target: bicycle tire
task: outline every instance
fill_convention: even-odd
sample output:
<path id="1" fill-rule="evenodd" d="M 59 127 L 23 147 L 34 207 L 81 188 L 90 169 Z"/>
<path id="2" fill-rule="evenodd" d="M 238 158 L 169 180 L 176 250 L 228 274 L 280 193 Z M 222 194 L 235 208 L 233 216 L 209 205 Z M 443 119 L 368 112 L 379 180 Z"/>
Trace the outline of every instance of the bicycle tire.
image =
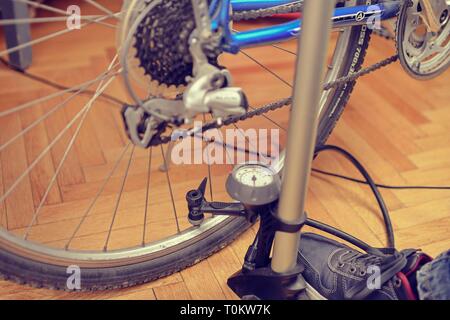
<path id="1" fill-rule="evenodd" d="M 241 218 L 230 217 L 215 227 L 214 231 L 200 238 L 196 242 L 187 244 L 174 251 L 153 259 L 131 264 L 108 267 L 82 267 L 81 291 L 91 291 L 122 288 L 144 283 L 175 273 L 204 259 L 216 252 L 230 243 L 243 232 L 249 228 L 250 224 Z M 23 284 L 54 289 L 67 290 L 67 282 L 68 276 L 67 267 L 74 263 L 60 264 L 46 263 L 27 254 L 19 254 L 5 246 L 0 242 L 0 277 Z M 320 120 L 319 127 L 317 145 L 324 144 L 338 121 L 349 99 L 356 82 L 354 81 L 341 86 L 334 91 L 329 103 L 324 107 L 325 116 Z M 339 76 L 344 76 L 361 68 L 369 44 L 371 31 L 365 26 L 352 27 L 345 61 Z M 368 3 L 363 0 L 357 0 L 358 4 Z"/>

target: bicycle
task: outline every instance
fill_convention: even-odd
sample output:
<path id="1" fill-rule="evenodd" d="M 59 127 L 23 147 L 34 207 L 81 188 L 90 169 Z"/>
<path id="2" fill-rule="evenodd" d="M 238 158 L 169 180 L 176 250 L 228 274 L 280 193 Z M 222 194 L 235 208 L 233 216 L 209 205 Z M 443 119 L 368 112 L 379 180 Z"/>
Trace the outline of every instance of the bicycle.
<path id="1" fill-rule="evenodd" d="M 164 173 L 169 189 L 173 212 L 172 227 L 178 234 L 147 242 L 149 188 L 151 180 L 152 150 L 160 147 L 162 161 L 168 170 L 167 157 L 162 147 L 173 140 L 167 132 L 174 128 L 190 124 L 199 114 L 208 113 L 214 119 L 199 129 L 187 131 L 190 136 L 252 118 L 290 105 L 292 101 L 288 98 L 257 108 L 250 107 L 242 89 L 232 86 L 232 74 L 217 62 L 218 56 L 224 53 L 236 54 L 243 49 L 257 45 L 268 45 L 297 37 L 300 31 L 299 20 L 251 31 L 234 32 L 230 24 L 230 17 L 236 20 L 248 19 L 301 11 L 304 1 L 196 0 L 167 1 L 163 0 L 144 1 L 126 0 L 119 14 L 92 0 L 106 15 L 86 18 L 85 24 L 94 23 L 108 25 L 111 18 L 119 21 L 117 36 L 117 54 L 107 69 L 95 79 L 71 88 L 1 111 L 0 117 L 5 117 L 64 94 L 70 95 L 23 130 L 6 134 L 0 149 L 3 153 L 20 138 L 93 84 L 97 84 L 97 88 L 91 99 L 69 120 L 67 126 L 57 131 L 53 140 L 46 145 L 10 185 L 4 187 L 1 198 L 3 226 L 0 230 L 0 273 L 7 278 L 40 287 L 67 289 L 67 270 L 69 266 L 79 266 L 82 272 L 82 290 L 98 290 L 125 287 L 153 280 L 180 270 L 195 263 L 227 245 L 252 224 L 241 217 L 213 216 L 206 219 L 193 216 L 180 222 L 168 171 Z M 337 2 L 332 21 L 334 27 L 340 30 L 327 74 L 318 119 L 317 146 L 324 145 L 345 107 L 358 77 L 376 70 L 399 59 L 407 72 L 413 77 L 425 79 L 436 76 L 447 69 L 450 63 L 449 44 L 448 1 L 392 1 L 378 2 L 356 0 Z M 100 188 L 80 212 L 72 214 L 74 222 L 70 232 L 48 245 L 32 241 L 33 229 L 46 224 L 39 220 L 51 219 L 51 213 L 42 214 L 60 174 L 92 107 L 117 76 L 121 77 L 133 103 L 126 104 L 122 112 L 126 133 L 133 144 L 126 144 L 104 179 L 97 183 Z M 144 179 L 146 192 L 144 209 L 139 212 L 143 217 L 142 233 L 132 239 L 136 242 L 128 248 L 111 248 L 115 225 L 126 182 L 136 145 L 148 149 L 147 175 Z M 11 233 L 9 220 L 14 214 L 14 207 L 8 198 L 17 200 L 16 188 L 70 129 L 74 132 L 67 143 L 67 148 L 59 155 L 43 192 L 35 197 L 35 212 L 25 214 L 31 221 L 18 223 Z M 396 38 L 399 54 L 367 68 L 361 69 L 372 31 L 367 22 L 390 19 L 398 16 Z M 97 235 L 103 239 L 89 238 L 89 231 L 83 230 L 99 198 L 111 207 L 112 216 L 103 216 L 106 228 Z M 117 198 L 101 196 L 127 153 L 124 178 L 117 180 L 119 194 Z M 89 247 L 89 241 L 102 243 L 96 251 Z M 208 165 L 210 197 L 214 196 L 211 183 L 211 170 Z M 5 56 L 18 48 L 0 51 L 0 56 Z M 34 3 L 39 7 L 50 11 L 56 8 Z M 205 179 L 200 188 L 205 195 L 207 184 Z M 33 3 L 32 1 L 14 0 L 23 3 Z M 283 156 L 277 169 L 281 171 Z M 77 244 L 80 249 L 72 249 Z"/>

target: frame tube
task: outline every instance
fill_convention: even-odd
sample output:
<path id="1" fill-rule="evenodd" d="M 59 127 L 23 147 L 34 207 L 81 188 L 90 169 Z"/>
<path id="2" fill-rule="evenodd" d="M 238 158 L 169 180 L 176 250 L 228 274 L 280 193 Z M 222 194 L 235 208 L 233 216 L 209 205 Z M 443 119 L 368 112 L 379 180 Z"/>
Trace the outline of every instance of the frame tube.
<path id="1" fill-rule="evenodd" d="M 299 1 L 297 0 L 231 0 L 232 8 L 233 6 L 233 11 L 240 11 L 255 10 L 269 8 L 273 7 L 287 4 Z"/>
<path id="2" fill-rule="evenodd" d="M 301 30 L 303 19 L 298 19 L 273 26 L 235 33 L 230 30 L 230 7 L 235 11 L 261 9 L 273 6 L 277 3 L 291 3 L 296 1 L 290 0 L 278 0 L 274 1 L 262 0 L 217 0 L 218 10 L 212 16 L 212 26 L 213 30 L 222 29 L 224 36 L 223 47 L 224 51 L 231 53 L 237 53 L 240 49 L 254 46 L 271 44 L 289 40 L 297 37 Z M 392 18 L 398 14 L 401 2 L 399 1 L 391 1 L 372 5 L 364 5 L 338 8 L 334 8 L 334 12 L 331 19 L 333 23 L 333 28 L 339 28 L 360 25 L 369 24 L 375 21 L 380 21 Z"/>
<path id="3" fill-rule="evenodd" d="M 296 67 L 296 72 L 293 95 L 294 95 L 289 127 L 282 187 L 278 213 L 281 219 L 289 223 L 294 223 L 298 221 L 304 216 L 304 212 L 307 190 L 317 133 L 319 105 L 323 86 L 326 57 L 331 29 L 331 23 L 335 2 L 328 0 L 305 0 L 303 25 L 304 29 L 299 40 L 299 51 Z M 276 232 L 271 265 L 273 271 L 279 273 L 289 272 L 296 266 L 300 236 L 300 232 L 294 233 Z"/>

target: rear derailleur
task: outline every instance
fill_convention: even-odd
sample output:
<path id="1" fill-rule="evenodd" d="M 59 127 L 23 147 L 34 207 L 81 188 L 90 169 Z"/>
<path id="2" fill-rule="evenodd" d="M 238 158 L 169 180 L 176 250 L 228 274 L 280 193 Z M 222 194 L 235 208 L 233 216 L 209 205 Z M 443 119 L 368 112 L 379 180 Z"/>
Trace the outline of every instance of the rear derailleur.
<path id="1" fill-rule="evenodd" d="M 128 135 L 132 142 L 141 147 L 146 148 L 158 144 L 161 135 L 169 125 L 179 126 L 190 123 L 196 115 L 209 112 L 218 123 L 231 116 L 237 116 L 247 113 L 248 103 L 245 95 L 241 88 L 232 87 L 232 79 L 228 70 L 219 68 L 209 63 L 203 48 L 212 47 L 217 47 L 222 38 L 220 32 L 212 33 L 208 10 L 207 6 L 193 6 L 197 28 L 190 34 L 189 43 L 189 50 L 193 60 L 193 77 L 187 78 L 188 86 L 184 93 L 174 100 L 159 98 L 152 98 L 134 106 L 128 105 L 124 106 L 122 113 Z"/>

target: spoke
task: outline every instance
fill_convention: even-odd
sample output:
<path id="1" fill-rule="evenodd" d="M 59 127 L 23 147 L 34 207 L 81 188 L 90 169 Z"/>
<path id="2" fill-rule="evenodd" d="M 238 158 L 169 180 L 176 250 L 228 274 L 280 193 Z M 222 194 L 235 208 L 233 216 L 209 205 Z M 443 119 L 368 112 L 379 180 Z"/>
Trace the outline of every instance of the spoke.
<path id="1" fill-rule="evenodd" d="M 98 97 L 109 85 L 115 78 L 110 78 L 103 86 L 103 81 L 99 84 L 95 94 L 90 100 L 82 109 L 79 114 L 82 113 L 81 119 L 60 161 L 56 169 L 38 206 L 33 215 L 32 219 L 25 232 L 24 239 L 27 239 L 28 235 L 36 221 L 47 198 L 68 156 L 74 145 L 77 138 L 94 103 Z M 111 63 L 110 68 L 113 67 Z"/>
<path id="2" fill-rule="evenodd" d="M 63 136 L 83 114 L 87 107 L 84 107 L 81 111 L 76 114 L 68 124 L 56 137 L 39 155 L 32 163 L 13 184 L 0 198 L 0 203 L 4 201 L 17 186 L 23 179 L 23 178 L 29 174 L 29 173 L 37 164 Z"/>
<path id="3" fill-rule="evenodd" d="M 214 201 L 213 191 L 212 182 L 211 165 L 209 163 L 209 155 L 207 155 L 208 163 L 208 180 L 210 195 L 210 200 L 213 201 Z"/>
<path id="4" fill-rule="evenodd" d="M 297 56 L 297 53 L 294 52 L 290 50 L 284 48 L 277 45 L 272 44 L 271 46 L 275 48 L 288 53 L 293 55 Z"/>
<path id="5" fill-rule="evenodd" d="M 234 160 L 231 156 L 229 151 L 228 148 L 229 150 L 229 145 L 224 142 L 223 145 L 224 147 L 228 158 L 231 166 L 233 166 Z M 237 148 L 236 151 L 237 152 L 238 152 Z M 234 151 L 233 154 L 234 156 Z"/>
<path id="6" fill-rule="evenodd" d="M 255 144 L 244 134 L 243 129 L 242 129 L 235 124 L 232 124 L 244 138 L 250 146 L 254 147 L 255 149 Z M 256 149 L 255 155 L 261 156 L 267 160 L 272 160 L 272 158 L 270 155 L 261 153 Z M 251 151 L 252 150 L 250 150 L 249 155 Z"/>
<path id="7" fill-rule="evenodd" d="M 77 226 L 68 241 L 65 246 L 65 250 L 68 250 L 71 243 L 80 229 L 85 220 L 88 216 L 96 203 L 98 199 L 103 192 L 106 186 L 118 168 L 120 164 L 128 150 L 131 144 L 132 143 L 128 143 L 118 158 L 113 167 L 106 177 L 96 195 L 90 203 Z"/>
<path id="8" fill-rule="evenodd" d="M 173 191 L 171 183 L 169 174 L 169 170 L 165 170 L 167 182 L 168 183 L 169 191 L 171 199 L 174 215 L 176 220 L 176 224 L 178 233 L 180 233 L 181 232 L 179 224 L 177 212 L 173 194 Z M 161 147 L 161 151 L 165 167 L 167 167 L 167 160 L 165 156 L 164 150 L 162 144 Z"/>
<path id="9" fill-rule="evenodd" d="M 146 225 L 147 223 L 148 206 L 149 202 L 150 181 L 151 175 L 151 171 L 152 157 L 153 147 L 149 148 L 148 167 L 147 181 L 146 192 L 145 204 L 144 215 L 143 238 L 142 236 L 142 246 L 145 246 L 145 238 L 147 231 Z"/>
<path id="10" fill-rule="evenodd" d="M 114 13 L 110 10 L 104 6 L 100 4 L 96 1 L 92 0 L 83 0 L 86 2 L 90 4 L 98 9 L 103 12 L 109 15 L 110 16 L 114 16 Z"/>
<path id="11" fill-rule="evenodd" d="M 291 88 L 292 88 L 292 85 L 290 83 L 283 79 L 277 74 L 271 70 L 263 64 L 253 57 L 251 56 L 247 53 L 242 50 L 239 51 L 246 56 L 251 60 L 257 64 L 278 79 Z M 298 55 L 297 54 L 293 52 L 283 48 L 277 45 L 273 44 L 271 46 L 275 48 L 289 53 L 294 55 Z M 233 33 L 234 32 L 238 33 L 241 32 L 235 29 L 232 29 Z"/>
<path id="12" fill-rule="evenodd" d="M 276 73 L 271 70 L 266 66 L 260 62 L 256 59 L 251 56 L 247 53 L 242 50 L 239 51 L 243 54 L 258 65 L 262 68 L 268 72 L 276 78 L 291 88 L 293 87 L 292 84 L 291 84 L 285 80 L 280 76 Z"/>
<path id="13" fill-rule="evenodd" d="M 261 115 L 270 122 L 277 126 L 278 127 L 282 130 L 287 132 L 287 129 L 282 126 L 277 122 L 266 115 L 264 114 Z M 256 108 L 249 106 L 250 109 L 255 110 L 256 110 Z"/>
<path id="14" fill-rule="evenodd" d="M 67 21 L 67 17 L 44 17 L 42 18 L 33 18 L 11 19 L 6 19 L 0 20 L 0 26 L 12 25 L 29 24 L 41 23 L 58 22 L 63 22 Z M 105 16 L 97 15 L 90 15 L 88 16 L 80 16 L 81 21 L 82 20 L 89 20 L 89 21 L 100 18 Z"/>
<path id="15" fill-rule="evenodd" d="M 61 109 L 65 106 L 72 100 L 76 97 L 78 96 L 78 94 L 84 91 L 84 89 L 80 89 L 60 103 L 55 106 L 41 117 L 33 122 L 26 128 L 10 139 L 7 142 L 0 146 L 0 152 L 2 151 L 10 145 L 16 140 L 24 135 L 42 122 L 48 118 L 57 111 Z M 103 79 L 104 79 L 108 76 L 104 76 Z"/>
<path id="16" fill-rule="evenodd" d="M 226 142 L 222 141 L 222 143 L 221 143 L 224 148 L 226 152 L 227 157 L 229 160 L 229 165 L 233 167 L 234 165 L 234 157 L 231 157 L 229 149 L 230 148 L 234 150 L 233 154 L 234 156 L 234 152 L 238 152 L 240 151 L 245 152 L 245 150 L 238 150 L 240 149 L 236 146 L 237 147 L 233 147 L 227 144 Z M 216 141 L 215 143 L 217 143 Z"/>
<path id="17" fill-rule="evenodd" d="M 209 186 L 210 196 L 211 201 L 214 201 L 212 184 L 212 180 L 211 167 L 209 154 L 210 153 L 206 152 L 207 156 L 208 166 L 208 182 Z M 203 114 L 203 121 L 206 122 L 206 116 L 207 115 Z M 206 146 L 208 147 L 208 142 L 206 142 Z"/>
<path id="18" fill-rule="evenodd" d="M 53 33 L 36 39 L 2 51 L 0 51 L 0 57 L 4 56 L 28 47 L 31 46 L 50 40 L 54 38 L 73 31 L 78 29 L 70 29 L 64 28 L 66 29 L 63 29 Z M 81 24 L 80 26 L 81 28 L 85 26 L 89 25 L 94 22 L 89 21 L 89 22 Z M 94 20 L 95 21 L 99 21 L 107 19 L 109 17 L 103 17 L 99 18 Z"/>
<path id="19" fill-rule="evenodd" d="M 254 152 L 245 148 L 240 148 L 236 146 L 232 146 L 228 144 L 224 141 L 220 140 L 206 139 L 208 138 L 203 137 L 204 141 L 205 139 L 207 143 L 213 143 L 222 147 L 226 149 L 228 157 L 232 163 L 231 158 L 228 152 L 228 149 L 233 149 L 237 152 L 244 152 L 248 154 L 254 154 L 258 155 L 258 153 L 256 152 Z M 196 138 L 202 139 L 201 133 L 198 133 L 193 135 Z"/>
<path id="20" fill-rule="evenodd" d="M 107 249 L 112 231 L 113 227 L 118 211 L 118 210 L 122 196 L 127 178 L 128 176 L 132 161 L 136 145 L 133 145 L 132 148 L 124 176 L 122 180 L 118 198 L 117 198 L 114 212 L 110 226 L 108 233 L 103 250 L 106 253 Z"/>
<path id="21" fill-rule="evenodd" d="M 24 235 L 24 239 L 27 239 L 30 231 L 31 231 L 33 225 L 35 224 L 43 206 L 61 170 L 76 140 L 88 114 L 89 109 L 84 109 L 81 119 L 77 127 L 75 132 L 70 141 L 52 177 L 43 196 L 40 201 L 40 202 Z"/>
<path id="22" fill-rule="evenodd" d="M 71 14 L 66 11 L 50 6 L 40 3 L 34 1 L 26 0 L 12 0 L 14 1 L 24 3 L 36 8 L 42 9 L 51 12 L 61 14 L 65 16 L 71 16 Z M 99 21 L 95 19 L 85 19 L 95 23 L 99 24 L 112 28 L 116 28 L 116 26 L 111 24 Z M 105 16 L 103 20 L 104 20 L 111 17 L 112 16 L 108 14 L 108 16 Z M 114 12 L 113 15 L 115 15 Z"/>
<path id="23" fill-rule="evenodd" d="M 65 134 L 74 124 L 78 119 L 84 115 L 87 110 L 88 112 L 94 102 L 98 97 L 109 85 L 115 78 L 113 77 L 108 80 L 106 84 L 99 88 L 94 96 L 71 120 L 67 125 L 55 138 L 38 156 L 22 174 L 18 178 L 4 194 L 0 198 L 0 203 L 2 203 L 14 190 L 20 183 L 33 169 L 40 161 Z"/>
<path id="24" fill-rule="evenodd" d="M 285 80 L 280 76 L 262 63 L 247 53 L 241 50 L 240 52 L 243 54 L 262 68 L 268 72 L 276 78 L 291 88 L 293 87 L 290 83 Z M 282 126 L 278 123 L 267 116 L 263 114 L 264 119 L 265 118 L 274 124 L 281 129 L 285 131 L 287 131 L 287 129 Z M 283 49 L 283 48 L 272 45 L 276 48 Z M 255 108 L 251 107 L 250 108 L 254 110 L 254 109 Z"/>
<path id="25" fill-rule="evenodd" d="M 58 97 L 67 93 L 75 92 L 79 90 L 83 91 L 93 84 L 102 80 L 109 76 L 116 76 L 121 72 L 116 72 L 109 75 L 107 74 L 111 71 L 105 71 L 100 75 L 96 78 L 72 87 L 56 92 L 44 97 L 39 98 L 35 100 L 27 102 L 23 104 L 7 110 L 0 112 L 0 117 L 8 116 L 9 115 L 23 110 L 31 107 L 37 104 L 39 104 Z M 113 68 L 117 66 L 119 64 L 114 64 Z"/>

